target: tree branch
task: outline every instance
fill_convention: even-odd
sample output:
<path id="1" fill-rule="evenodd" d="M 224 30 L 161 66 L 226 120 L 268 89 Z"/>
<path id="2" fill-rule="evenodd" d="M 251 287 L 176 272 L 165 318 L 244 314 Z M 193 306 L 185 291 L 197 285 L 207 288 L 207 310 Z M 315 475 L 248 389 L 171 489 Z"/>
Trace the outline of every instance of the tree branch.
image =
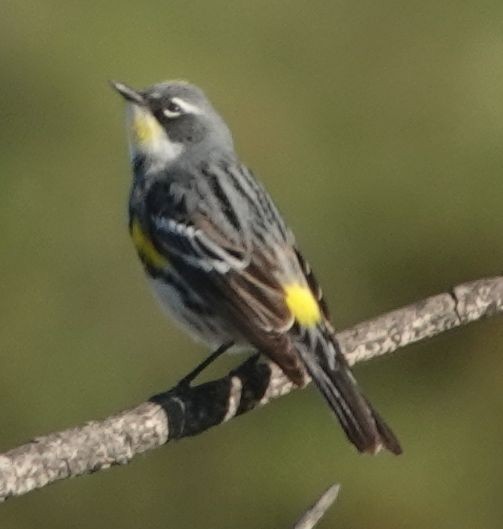
<path id="1" fill-rule="evenodd" d="M 272 362 L 250 359 L 223 378 L 181 391 L 172 390 L 154 397 L 136 407 L 99 421 L 92 421 L 81 426 L 35 439 L 24 445 L 0 455 L 0 500 L 13 496 L 18 496 L 56 481 L 104 469 L 115 464 L 125 464 L 136 455 L 160 446 L 171 440 L 198 434 L 211 427 L 220 424 L 290 392 L 294 387 Z M 503 276 L 458 285 L 450 292 L 431 297 L 365 322 L 336 334 L 350 365 L 392 352 L 398 349 L 476 320 L 503 312 Z"/>

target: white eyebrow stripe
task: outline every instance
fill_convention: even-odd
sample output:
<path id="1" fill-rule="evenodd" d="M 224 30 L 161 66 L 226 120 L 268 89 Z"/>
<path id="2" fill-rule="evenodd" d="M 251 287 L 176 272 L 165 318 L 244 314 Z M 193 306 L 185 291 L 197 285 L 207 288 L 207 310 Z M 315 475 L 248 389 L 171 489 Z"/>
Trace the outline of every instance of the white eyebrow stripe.
<path id="1" fill-rule="evenodd" d="M 173 97 L 172 100 L 175 103 L 186 113 L 197 114 L 202 114 L 202 112 L 200 108 L 178 97 Z"/>

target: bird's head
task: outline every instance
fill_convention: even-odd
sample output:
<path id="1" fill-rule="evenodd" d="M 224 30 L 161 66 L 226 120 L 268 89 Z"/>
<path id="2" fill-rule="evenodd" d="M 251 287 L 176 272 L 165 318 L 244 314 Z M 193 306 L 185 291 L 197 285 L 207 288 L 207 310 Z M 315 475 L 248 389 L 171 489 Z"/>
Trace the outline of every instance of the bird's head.
<path id="1" fill-rule="evenodd" d="M 141 90 L 135 90 L 122 83 L 113 81 L 112 86 L 128 102 L 128 126 L 132 157 L 143 156 L 150 165 L 165 167 L 182 160 L 190 160 L 194 162 L 206 159 L 215 153 L 225 156 L 233 154 L 233 143 L 231 134 L 226 124 L 210 103 L 202 90 L 195 86 L 183 81 L 170 81 L 157 84 Z"/>

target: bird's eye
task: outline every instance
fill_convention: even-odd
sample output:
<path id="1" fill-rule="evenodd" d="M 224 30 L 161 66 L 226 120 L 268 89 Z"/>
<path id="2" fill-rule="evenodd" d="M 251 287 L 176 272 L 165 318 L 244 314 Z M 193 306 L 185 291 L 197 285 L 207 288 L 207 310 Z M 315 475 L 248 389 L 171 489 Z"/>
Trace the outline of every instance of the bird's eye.
<path id="1" fill-rule="evenodd" d="M 172 101 L 170 101 L 167 105 L 163 111 L 163 112 L 166 117 L 171 118 L 177 117 L 181 115 L 182 111 L 181 107 L 176 103 Z"/>

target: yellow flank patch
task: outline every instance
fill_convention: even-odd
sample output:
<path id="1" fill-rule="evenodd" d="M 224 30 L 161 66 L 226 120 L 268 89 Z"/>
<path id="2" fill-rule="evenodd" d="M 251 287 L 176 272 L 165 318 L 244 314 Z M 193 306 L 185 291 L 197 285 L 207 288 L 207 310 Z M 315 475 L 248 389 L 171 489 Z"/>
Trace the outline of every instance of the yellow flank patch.
<path id="1" fill-rule="evenodd" d="M 141 258 L 149 265 L 155 268 L 162 268 L 168 265 L 168 260 L 156 250 L 152 242 L 144 232 L 141 227 L 139 222 L 135 219 L 132 224 L 131 229 L 131 236 L 134 244 Z"/>
<path id="2" fill-rule="evenodd" d="M 299 324 L 307 327 L 316 325 L 321 319 L 321 314 L 319 305 L 309 287 L 296 283 L 284 286 L 285 296 L 285 301 L 292 314 Z"/>
<path id="3" fill-rule="evenodd" d="M 155 118 L 149 112 L 142 109 L 135 109 L 132 121 L 132 128 L 134 141 L 138 144 L 144 146 L 156 140 L 163 132 L 162 128 Z"/>

